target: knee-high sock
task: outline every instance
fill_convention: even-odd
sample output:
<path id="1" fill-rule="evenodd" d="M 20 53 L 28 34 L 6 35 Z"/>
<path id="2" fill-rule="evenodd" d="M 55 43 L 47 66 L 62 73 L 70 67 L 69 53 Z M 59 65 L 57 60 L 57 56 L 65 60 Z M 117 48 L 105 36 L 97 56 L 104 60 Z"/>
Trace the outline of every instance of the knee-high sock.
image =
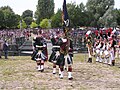
<path id="1" fill-rule="evenodd" d="M 61 75 L 61 71 L 59 67 L 59 75 Z"/>
<path id="2" fill-rule="evenodd" d="M 45 69 L 44 68 L 44 62 L 41 62 L 41 70 Z"/>
<path id="3" fill-rule="evenodd" d="M 63 70 L 64 72 L 63 66 L 60 66 L 60 72 L 61 70 L 60 78 L 63 78 Z"/>
<path id="4" fill-rule="evenodd" d="M 68 67 L 68 78 L 72 78 L 72 67 Z"/>
<path id="5" fill-rule="evenodd" d="M 41 61 L 37 61 L 36 64 L 37 62 L 37 70 L 41 70 Z"/>
<path id="6" fill-rule="evenodd" d="M 53 74 L 57 73 L 56 72 L 56 65 L 53 65 Z"/>

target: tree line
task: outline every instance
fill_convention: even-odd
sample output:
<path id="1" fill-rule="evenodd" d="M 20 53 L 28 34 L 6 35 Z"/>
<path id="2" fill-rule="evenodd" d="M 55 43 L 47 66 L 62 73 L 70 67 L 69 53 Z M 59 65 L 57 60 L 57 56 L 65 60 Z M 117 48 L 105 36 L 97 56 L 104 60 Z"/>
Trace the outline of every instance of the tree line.
<path id="1" fill-rule="evenodd" d="M 34 12 L 34 15 L 32 10 L 25 10 L 22 14 L 21 16 L 15 13 L 10 6 L 6 6 L 0 7 L 0 29 L 9 28 L 34 28 L 38 27 L 45 28 L 62 28 L 62 9 L 58 9 L 56 13 L 54 11 L 55 5 L 54 0 L 38 0 L 38 5 L 37 3 L 35 14 Z M 68 3 L 67 6 L 69 16 L 70 20 L 70 25 L 72 28 L 76 28 L 80 26 L 95 27 L 116 27 L 120 25 L 120 9 L 118 9 L 114 8 L 114 4 L 115 4 L 114 0 L 88 0 L 85 6 L 83 3 L 77 4 L 74 2 Z"/>

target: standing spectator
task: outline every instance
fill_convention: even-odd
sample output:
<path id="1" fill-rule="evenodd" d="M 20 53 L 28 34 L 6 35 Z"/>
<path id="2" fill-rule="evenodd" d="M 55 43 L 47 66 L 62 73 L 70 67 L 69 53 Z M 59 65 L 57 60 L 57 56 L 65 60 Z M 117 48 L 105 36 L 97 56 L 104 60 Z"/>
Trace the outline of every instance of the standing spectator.
<path id="1" fill-rule="evenodd" d="M 8 59 L 8 54 L 9 46 L 6 40 L 5 41 L 3 45 L 3 48 L 5 59 Z"/>
<path id="2" fill-rule="evenodd" d="M 3 40 L 0 40 L 0 58 L 2 58 L 2 54 L 3 46 Z"/>

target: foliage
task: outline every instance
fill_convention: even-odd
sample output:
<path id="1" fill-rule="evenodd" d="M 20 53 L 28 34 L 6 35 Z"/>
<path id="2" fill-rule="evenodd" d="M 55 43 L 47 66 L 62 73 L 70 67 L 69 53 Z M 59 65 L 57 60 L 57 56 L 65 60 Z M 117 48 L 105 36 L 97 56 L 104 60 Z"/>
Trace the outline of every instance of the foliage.
<path id="1" fill-rule="evenodd" d="M 67 4 L 69 16 L 71 24 L 71 26 L 77 28 L 75 27 L 82 26 L 86 26 L 86 18 L 87 16 L 85 11 L 85 7 L 83 3 L 81 3 L 78 5 L 77 5 L 74 3 L 69 3 L 71 4 Z"/>
<path id="2" fill-rule="evenodd" d="M 90 25 L 91 26 L 97 27 L 100 26 L 99 23 L 99 19 L 104 17 L 106 15 L 104 15 L 107 11 L 108 9 L 109 11 L 110 7 L 114 5 L 114 0 L 88 0 L 87 4 L 86 5 L 87 11 L 88 11 L 90 15 L 91 16 L 87 17 L 91 19 L 90 22 L 91 20 Z M 109 22 L 108 20 L 107 23 Z M 107 14 L 109 14 L 108 12 Z M 103 25 L 105 25 L 104 23 Z"/>
<path id="3" fill-rule="evenodd" d="M 18 28 L 22 29 L 27 28 L 27 26 L 24 20 L 23 20 L 19 23 Z"/>
<path id="4" fill-rule="evenodd" d="M 16 28 L 19 22 L 20 18 L 20 16 L 14 13 L 12 9 L 8 6 L 3 6 L 5 7 L 1 7 L 0 10 L 0 28 Z"/>
<path id="5" fill-rule="evenodd" d="M 120 27 L 120 9 L 115 9 L 114 12 L 116 16 L 117 23 Z"/>
<path id="6" fill-rule="evenodd" d="M 28 26 L 32 23 L 33 19 L 32 17 L 26 17 L 23 19 L 28 27 L 30 27 Z"/>
<path id="7" fill-rule="evenodd" d="M 4 24 L 4 14 L 2 10 L 0 10 L 0 28 L 5 27 Z"/>
<path id="8" fill-rule="evenodd" d="M 40 27 L 43 28 L 50 28 L 49 20 L 47 19 L 43 19 L 40 24 Z"/>
<path id="9" fill-rule="evenodd" d="M 37 21 L 37 24 L 39 24 L 41 20 L 46 18 L 50 19 L 54 14 L 54 0 L 38 0 L 38 2 L 37 9 L 35 13 L 35 17 Z"/>
<path id="10" fill-rule="evenodd" d="M 87 22 L 87 17 L 88 17 L 86 13 L 84 4 L 82 3 L 81 3 L 78 5 L 75 4 L 77 3 L 68 3 L 67 6 L 67 8 L 70 20 L 70 25 L 71 27 L 75 27 L 75 28 L 79 26 L 84 26 L 87 24 L 86 20 Z M 62 18 L 61 14 L 62 16 L 62 12 L 59 8 L 56 14 L 53 14 L 55 15 L 51 18 L 52 20 L 52 27 L 57 28 L 58 27 L 62 27 Z"/>
<path id="11" fill-rule="evenodd" d="M 38 25 L 37 26 L 36 22 L 32 22 L 30 26 L 30 28 L 36 28 Z"/>
<path id="12" fill-rule="evenodd" d="M 33 20 L 33 11 L 29 10 L 25 10 L 22 15 L 22 19 L 24 20 L 28 27 L 29 27 L 30 23 L 31 24 Z"/>
<path id="13" fill-rule="evenodd" d="M 87 4 L 86 2 L 86 6 L 82 3 L 76 5 L 76 3 L 72 3 L 72 2 L 67 4 L 67 7 L 70 20 L 70 26 L 75 28 L 81 26 L 85 26 L 102 27 L 116 27 L 118 23 L 119 26 L 120 24 L 120 10 L 118 9 L 114 9 L 114 0 L 88 0 Z M 10 6 L 6 6 L 0 7 L 0 29 L 7 28 L 17 28 L 17 25 L 20 29 L 20 25 L 18 25 L 20 21 L 21 19 L 23 24 L 22 29 L 23 27 L 25 28 L 30 26 L 31 27 L 36 27 L 36 23 L 42 26 L 42 28 L 50 28 L 52 25 L 52 28 L 61 28 L 62 26 L 62 10 L 60 9 L 58 9 L 57 13 L 54 14 L 54 0 L 38 0 L 37 9 L 35 13 L 36 22 L 37 23 L 33 22 L 33 11 L 29 10 L 25 10 L 22 15 L 22 16 L 15 14 L 11 7 Z M 43 20 L 47 18 L 52 20 L 45 20 L 45 21 Z M 48 23 L 45 23 L 46 22 Z"/>
<path id="14" fill-rule="evenodd" d="M 62 18 L 61 17 L 62 13 L 61 9 L 58 9 L 57 13 L 53 15 L 54 16 L 50 19 L 52 20 L 51 24 L 52 28 L 57 28 L 60 27 L 58 28 L 62 27 Z"/>
<path id="15" fill-rule="evenodd" d="M 25 10 L 22 15 L 22 18 L 31 17 L 33 17 L 33 11 L 29 10 Z"/>
<path id="16" fill-rule="evenodd" d="M 99 19 L 100 24 L 103 24 L 103 26 L 108 27 L 116 27 L 116 23 L 115 25 L 116 21 L 116 17 L 114 12 L 113 11 L 113 6 L 112 6 L 104 13 L 106 14 L 102 15 L 104 16 Z"/>

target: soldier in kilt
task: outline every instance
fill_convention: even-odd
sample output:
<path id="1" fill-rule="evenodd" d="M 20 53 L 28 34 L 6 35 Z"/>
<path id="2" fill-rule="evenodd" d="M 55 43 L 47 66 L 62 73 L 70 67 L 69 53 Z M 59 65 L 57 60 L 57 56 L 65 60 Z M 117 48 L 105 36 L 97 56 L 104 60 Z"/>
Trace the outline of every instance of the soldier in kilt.
<path id="1" fill-rule="evenodd" d="M 68 35 L 64 35 L 67 33 L 63 33 L 63 37 L 59 40 L 60 48 L 60 57 L 57 62 L 57 65 L 61 66 L 60 67 L 61 72 L 60 79 L 63 79 L 64 66 L 67 65 L 68 69 L 67 68 L 68 72 L 68 79 L 71 80 L 73 79 L 72 74 L 72 68 L 73 60 L 72 62 L 73 58 L 73 55 L 72 50 L 73 52 L 72 40 L 68 37 L 66 36 Z"/>
<path id="2" fill-rule="evenodd" d="M 46 41 L 43 37 L 42 35 L 42 31 L 40 31 L 39 30 L 38 35 L 34 41 L 36 42 L 34 43 L 35 47 L 37 54 L 36 52 L 35 58 L 37 65 L 37 70 L 43 72 L 44 70 L 44 62 L 47 61 L 48 57 L 47 50 L 47 45 Z"/>
<path id="3" fill-rule="evenodd" d="M 58 40 L 59 42 L 59 34 L 58 32 L 56 37 L 56 35 L 52 36 L 51 40 L 53 48 L 52 49 L 52 54 L 50 55 L 49 62 L 52 62 L 53 64 L 53 74 L 56 74 L 56 63 L 60 56 L 60 46 Z M 61 73 L 61 71 L 59 67 L 59 76 Z"/>

